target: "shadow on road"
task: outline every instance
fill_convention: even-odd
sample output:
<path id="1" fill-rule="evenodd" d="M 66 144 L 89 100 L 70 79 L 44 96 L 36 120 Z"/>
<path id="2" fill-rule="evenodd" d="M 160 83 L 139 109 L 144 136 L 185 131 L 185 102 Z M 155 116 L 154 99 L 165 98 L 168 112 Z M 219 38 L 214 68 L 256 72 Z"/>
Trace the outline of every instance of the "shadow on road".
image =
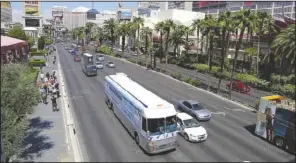
<path id="1" fill-rule="evenodd" d="M 46 130 L 52 128 L 53 126 L 52 127 L 53 122 L 51 121 L 43 120 L 39 117 L 35 117 L 37 118 L 32 118 L 30 121 L 29 129 L 23 143 L 24 150 L 22 154 L 21 155 L 21 159 L 26 160 L 30 160 L 34 161 L 34 159 L 42 156 L 43 151 L 45 151 L 51 149 L 54 145 L 54 143 L 49 140 L 50 138 L 43 133 L 41 132 L 44 130 Z"/>
<path id="2" fill-rule="evenodd" d="M 245 126 L 243 127 L 253 135 L 255 135 L 255 132 L 256 124 L 252 124 L 252 125 Z"/>

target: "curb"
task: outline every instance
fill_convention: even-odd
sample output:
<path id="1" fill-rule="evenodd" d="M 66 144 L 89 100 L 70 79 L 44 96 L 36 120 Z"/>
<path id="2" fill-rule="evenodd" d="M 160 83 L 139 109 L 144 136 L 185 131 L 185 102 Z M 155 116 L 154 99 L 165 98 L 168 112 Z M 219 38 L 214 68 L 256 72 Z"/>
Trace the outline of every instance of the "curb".
<path id="1" fill-rule="evenodd" d="M 148 70 L 154 73 L 156 73 L 163 76 L 173 80 L 191 87 L 192 88 L 209 94 L 214 96 L 218 98 L 226 101 L 233 104 L 243 108 L 250 111 L 255 111 L 255 109 L 251 108 L 237 102 L 230 100 L 219 95 L 208 91 L 191 85 L 183 81 L 178 80 L 173 78 L 173 77 L 170 76 L 154 70 Z M 113 56 L 107 55 L 105 53 L 105 55 L 118 60 L 121 60 L 130 64 L 133 64 L 147 70 L 147 68 L 143 66 L 137 64 L 122 58 L 118 58 Z"/>

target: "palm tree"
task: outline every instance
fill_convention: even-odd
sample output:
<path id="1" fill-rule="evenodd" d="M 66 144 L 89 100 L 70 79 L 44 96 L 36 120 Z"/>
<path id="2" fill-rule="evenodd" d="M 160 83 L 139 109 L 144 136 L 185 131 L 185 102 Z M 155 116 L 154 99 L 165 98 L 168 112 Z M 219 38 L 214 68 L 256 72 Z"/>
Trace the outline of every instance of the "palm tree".
<path id="1" fill-rule="evenodd" d="M 133 23 L 136 25 L 137 29 L 137 35 L 138 33 L 137 38 L 137 62 L 138 64 L 139 50 L 139 45 L 140 31 L 141 26 L 145 25 L 144 24 L 144 19 L 140 17 L 136 17 L 133 19 Z"/>
<path id="2" fill-rule="evenodd" d="M 166 21 L 165 19 L 164 25 L 165 23 L 164 28 L 164 30 L 166 34 L 165 50 L 165 72 L 167 75 L 167 63 L 168 53 L 168 49 L 170 34 L 171 29 L 174 29 L 175 28 L 175 24 L 173 20 L 169 19 L 167 19 Z"/>
<path id="3" fill-rule="evenodd" d="M 84 43 L 85 39 L 84 41 L 86 34 L 85 35 L 86 28 L 84 27 L 79 27 L 78 30 L 78 37 L 81 41 L 82 46 L 84 46 Z"/>
<path id="4" fill-rule="evenodd" d="M 163 56 L 163 39 L 165 24 L 164 22 L 158 22 L 155 26 L 155 30 L 158 32 L 160 32 L 160 47 L 159 51 L 160 49 L 160 55 L 161 53 L 160 57 L 160 61 L 162 60 Z M 154 55 L 154 69 L 156 66 L 156 55 Z"/>
<path id="5" fill-rule="evenodd" d="M 150 59 L 151 63 L 150 63 L 152 66 L 152 56 L 150 52 L 152 43 L 152 34 L 153 30 L 152 29 L 148 27 L 144 27 L 141 31 L 141 35 L 142 37 L 145 41 L 145 54 L 146 52 L 145 56 L 148 57 L 150 54 L 151 60 Z M 146 67 L 148 67 L 148 61 L 146 57 Z"/>
<path id="6" fill-rule="evenodd" d="M 275 48 L 275 52 L 277 56 L 277 60 L 278 58 L 280 61 L 281 75 L 283 74 L 283 70 L 286 71 L 288 70 L 288 73 L 292 73 L 295 67 L 295 63 L 296 55 L 295 51 L 296 49 L 295 45 L 296 43 L 295 28 L 295 24 L 291 24 L 287 29 L 283 29 L 276 37 L 272 44 L 272 47 Z M 283 64 L 285 60 L 287 64 L 286 68 L 283 68 Z"/>
<path id="7" fill-rule="evenodd" d="M 231 13 L 230 11 L 226 11 L 224 12 L 219 14 L 218 20 L 218 24 L 220 28 L 221 34 L 220 42 L 221 50 L 221 51 L 220 70 L 218 86 L 217 92 L 219 95 L 222 78 L 222 75 L 224 71 L 224 63 L 226 54 L 226 50 L 228 47 L 227 43 L 228 43 L 229 34 L 232 29 L 232 18 Z"/>
<path id="8" fill-rule="evenodd" d="M 122 23 L 124 24 L 120 24 L 118 29 L 119 35 L 119 37 L 120 35 L 122 39 L 121 44 L 122 44 L 121 46 L 122 52 L 123 57 L 124 55 L 125 49 L 126 39 L 126 35 L 127 37 L 130 33 L 130 24 L 126 23 Z"/>
<path id="9" fill-rule="evenodd" d="M 246 28 L 250 23 L 250 17 L 254 16 L 251 11 L 250 9 L 245 9 L 241 10 L 236 13 L 235 14 L 234 18 L 236 19 L 234 20 L 236 25 L 240 30 L 240 33 L 239 38 L 236 44 L 235 49 L 235 53 L 232 70 L 231 72 L 230 83 L 232 83 L 234 74 L 234 69 L 235 71 L 238 55 L 242 43 L 242 39 Z M 229 98 L 231 98 L 232 86 L 232 84 L 230 84 L 229 94 Z"/>
<path id="10" fill-rule="evenodd" d="M 86 25 L 86 31 L 87 41 L 88 43 L 91 37 L 92 39 L 92 33 L 93 31 L 92 30 L 94 26 L 95 28 L 96 24 L 92 22 L 87 22 Z"/>
<path id="11" fill-rule="evenodd" d="M 208 62 L 209 70 L 213 69 L 212 68 L 212 64 L 213 48 L 214 40 L 216 37 L 218 30 L 219 30 L 217 22 L 217 19 L 212 17 L 211 15 L 207 16 L 203 19 L 201 25 L 202 23 L 203 31 L 203 35 L 206 35 L 208 39 L 208 57 Z"/>
<path id="12" fill-rule="evenodd" d="M 193 28 L 192 28 L 188 26 L 182 26 L 183 31 L 183 35 L 185 35 L 185 51 L 186 49 L 185 53 L 186 57 L 188 55 L 189 45 L 190 41 L 189 43 L 189 35 L 192 35 L 193 33 Z"/>
<path id="13" fill-rule="evenodd" d="M 105 20 L 103 24 L 104 24 L 103 28 L 106 30 L 108 37 L 108 38 L 111 42 L 111 49 L 113 52 L 113 48 L 115 43 L 115 33 L 118 26 L 118 21 L 116 19 L 112 18 L 111 18 L 107 20 Z"/>
<path id="14" fill-rule="evenodd" d="M 197 19 L 193 21 L 191 26 L 195 29 L 196 29 L 197 39 L 197 45 L 196 43 L 197 47 L 196 61 L 198 64 L 198 57 L 199 53 L 198 49 L 200 48 L 199 43 L 199 36 L 201 24 L 201 20 L 199 19 Z"/>
<path id="15" fill-rule="evenodd" d="M 174 55 L 177 56 L 177 49 L 179 45 L 184 43 L 187 44 L 185 39 L 183 37 L 187 29 L 187 27 L 183 25 L 176 25 L 176 28 L 172 31 L 170 36 L 168 40 L 168 42 L 170 42 L 173 46 L 174 44 Z"/>

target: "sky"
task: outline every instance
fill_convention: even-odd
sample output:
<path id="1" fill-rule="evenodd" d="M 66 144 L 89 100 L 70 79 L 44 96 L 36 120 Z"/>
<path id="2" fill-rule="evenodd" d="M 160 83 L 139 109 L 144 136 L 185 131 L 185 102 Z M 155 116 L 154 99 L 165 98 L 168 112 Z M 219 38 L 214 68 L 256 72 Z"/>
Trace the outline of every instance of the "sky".
<path id="1" fill-rule="evenodd" d="M 51 18 L 51 8 L 54 6 L 67 6 L 69 11 L 80 6 L 86 7 L 88 8 L 92 8 L 92 3 L 90 2 L 42 2 L 41 7 L 42 14 L 44 18 Z M 12 12 L 12 16 L 13 22 L 22 22 L 22 17 L 24 9 L 24 2 L 11 2 Z M 94 8 L 98 10 L 98 11 L 107 10 L 116 11 L 118 7 L 118 3 L 116 2 L 94 2 Z M 124 8 L 125 7 L 135 7 L 137 6 L 137 2 L 122 2 Z"/>

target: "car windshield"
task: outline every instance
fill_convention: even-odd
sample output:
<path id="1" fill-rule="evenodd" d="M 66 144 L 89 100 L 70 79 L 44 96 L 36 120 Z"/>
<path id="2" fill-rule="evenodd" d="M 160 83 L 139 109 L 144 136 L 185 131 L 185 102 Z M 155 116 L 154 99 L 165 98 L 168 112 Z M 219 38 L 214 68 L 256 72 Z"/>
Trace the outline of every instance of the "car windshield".
<path id="1" fill-rule="evenodd" d="M 96 62 L 97 65 L 101 65 L 101 62 Z"/>
<path id="2" fill-rule="evenodd" d="M 159 135 L 165 133 L 164 126 L 165 119 L 163 118 L 159 118 L 155 119 L 148 119 L 148 130 L 150 133 L 150 135 Z"/>
<path id="3" fill-rule="evenodd" d="M 103 55 L 99 55 L 99 57 L 103 57 Z"/>
<path id="4" fill-rule="evenodd" d="M 191 119 L 183 120 L 183 122 L 186 128 L 199 127 L 200 125 L 196 119 L 192 118 Z"/>
<path id="5" fill-rule="evenodd" d="M 108 64 L 114 64 L 112 62 L 108 62 Z"/>
<path id="6" fill-rule="evenodd" d="M 191 105 L 193 106 L 193 110 L 204 110 L 206 108 L 200 103 L 196 104 Z"/>

